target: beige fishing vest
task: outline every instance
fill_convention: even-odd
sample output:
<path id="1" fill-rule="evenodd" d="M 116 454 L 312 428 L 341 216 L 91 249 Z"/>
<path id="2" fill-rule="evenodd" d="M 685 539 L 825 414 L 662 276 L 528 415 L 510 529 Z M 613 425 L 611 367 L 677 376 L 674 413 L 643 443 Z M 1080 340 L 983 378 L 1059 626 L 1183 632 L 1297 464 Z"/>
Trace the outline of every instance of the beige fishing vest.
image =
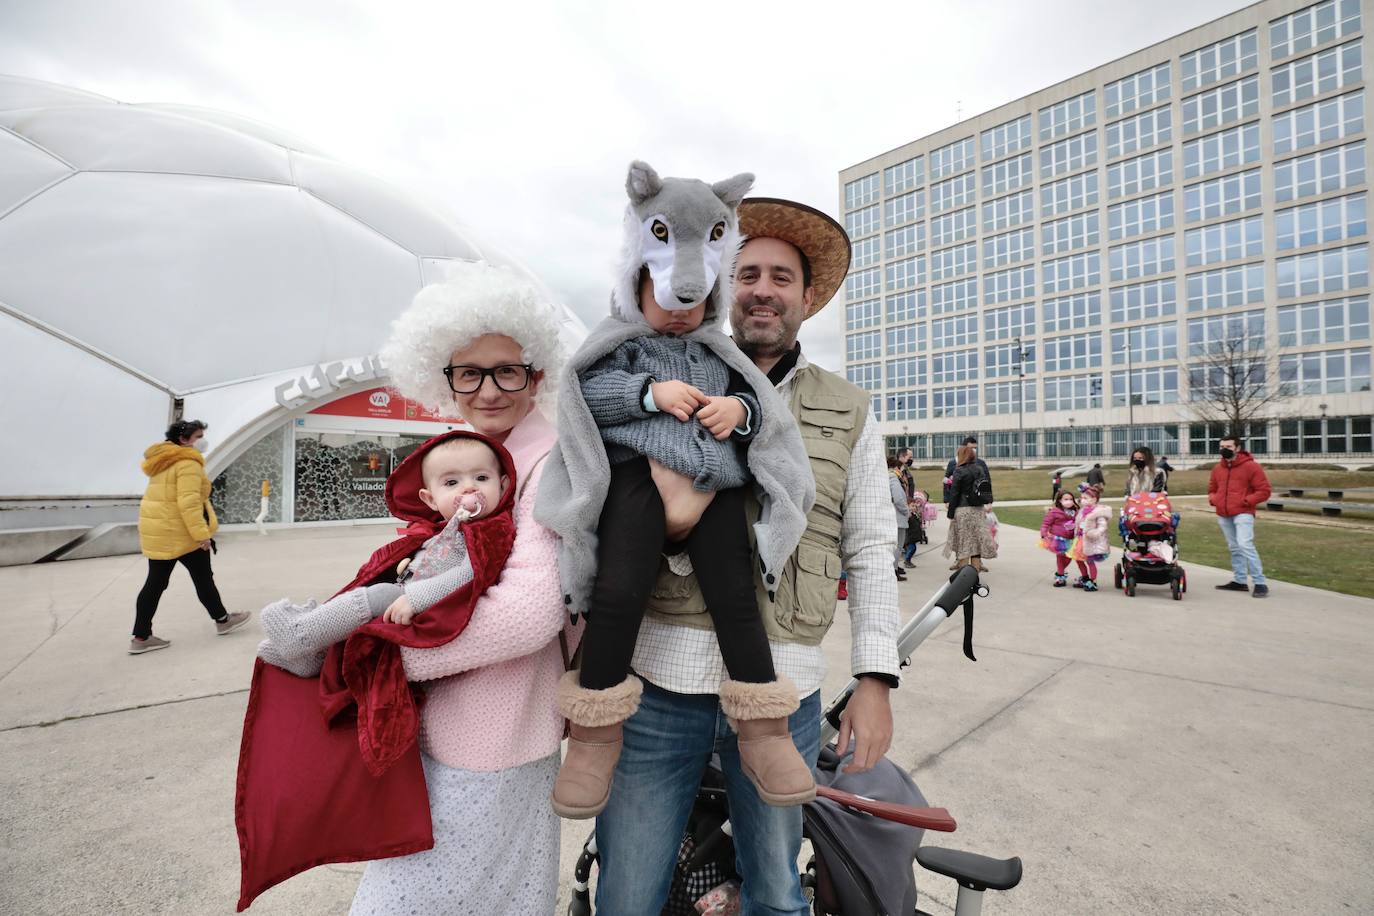
<path id="1" fill-rule="evenodd" d="M 818 646 L 833 621 L 837 598 L 837 582 L 843 569 L 840 554 L 841 520 L 851 454 L 867 420 L 870 394 L 834 374 L 810 365 L 798 370 L 792 381 L 790 407 L 799 427 L 816 483 L 816 503 L 807 516 L 807 526 L 796 551 L 784 566 L 778 583 L 765 583 L 756 567 L 757 593 L 765 630 L 771 640 Z M 649 613 L 662 623 L 711 630 L 712 623 L 694 573 L 685 577 L 674 574 L 663 559 L 648 607 Z M 751 497 L 748 510 L 751 529 L 760 509 L 756 500 Z"/>

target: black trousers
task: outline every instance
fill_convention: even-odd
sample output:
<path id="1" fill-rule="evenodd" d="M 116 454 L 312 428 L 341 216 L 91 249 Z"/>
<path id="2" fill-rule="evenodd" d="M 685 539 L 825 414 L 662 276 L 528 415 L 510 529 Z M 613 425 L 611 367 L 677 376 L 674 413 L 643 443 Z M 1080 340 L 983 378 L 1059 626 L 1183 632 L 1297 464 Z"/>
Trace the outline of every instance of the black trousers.
<path id="1" fill-rule="evenodd" d="M 148 559 L 149 568 L 146 581 L 136 600 L 136 615 L 133 633 L 135 638 L 146 639 L 152 632 L 152 622 L 162 595 L 168 586 L 172 572 L 178 562 L 190 572 L 198 598 L 213 620 L 220 621 L 228 615 L 213 579 L 210 551 L 198 548 L 175 559 Z"/>
<path id="2" fill-rule="evenodd" d="M 640 626 L 658 571 L 665 538 L 664 507 L 645 458 L 639 457 L 612 467 L 607 497 L 599 523 L 598 565 L 584 637 L 580 684 L 589 689 L 604 689 L 622 682 L 627 677 Z M 771 654 L 756 597 L 745 509 L 745 488 L 718 491 L 685 543 L 712 619 L 726 669 L 733 680 L 760 683 L 776 680 Z"/>

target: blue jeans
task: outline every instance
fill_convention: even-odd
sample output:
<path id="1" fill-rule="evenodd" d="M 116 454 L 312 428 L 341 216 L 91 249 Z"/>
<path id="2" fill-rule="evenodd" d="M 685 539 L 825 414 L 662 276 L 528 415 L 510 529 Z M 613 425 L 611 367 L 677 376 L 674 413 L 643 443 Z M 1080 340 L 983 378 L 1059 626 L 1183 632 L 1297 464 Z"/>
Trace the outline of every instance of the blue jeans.
<path id="1" fill-rule="evenodd" d="M 1217 516 L 1218 522 L 1230 551 L 1234 581 L 1245 585 L 1248 572 L 1254 586 L 1266 585 L 1260 559 L 1254 544 L 1254 530 L 1255 516 L 1248 514 L 1241 514 L 1230 517 Z"/>
<path id="2" fill-rule="evenodd" d="M 729 801 L 737 868 L 743 879 L 743 916 L 805 915 L 810 912 L 800 887 L 797 866 L 802 837 L 802 807 L 772 807 L 763 803 L 741 768 L 736 738 L 715 695 L 686 695 L 663 690 L 645 681 L 640 710 L 625 723 L 623 752 L 616 770 L 609 804 L 595 824 L 600 860 L 595 906 L 598 916 L 649 916 L 660 913 L 668 894 L 681 841 L 704 772 L 713 752 L 720 755 Z M 804 698 L 788 722 L 794 741 L 806 762 L 814 766 L 819 751 L 821 703 L 818 691 Z"/>

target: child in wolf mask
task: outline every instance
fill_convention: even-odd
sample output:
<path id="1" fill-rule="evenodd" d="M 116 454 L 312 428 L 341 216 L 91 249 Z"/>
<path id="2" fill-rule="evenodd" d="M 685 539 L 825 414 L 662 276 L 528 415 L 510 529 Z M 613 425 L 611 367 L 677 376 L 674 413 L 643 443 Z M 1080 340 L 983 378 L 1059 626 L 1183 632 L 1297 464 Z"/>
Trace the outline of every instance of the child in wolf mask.
<path id="1" fill-rule="evenodd" d="M 622 742 L 622 725 L 637 707 L 642 683 L 629 672 L 639 628 L 664 552 L 675 565 L 684 552 L 697 572 L 728 676 L 720 687 L 720 705 L 736 729 L 743 770 L 769 805 L 797 805 L 815 797 L 814 779 L 788 733 L 787 716 L 799 707 L 796 687 L 775 672 L 756 592 L 746 506 L 747 489 L 758 482 L 764 502 L 764 529 L 775 514 L 773 534 L 758 534 L 766 582 L 773 584 L 773 552 L 794 550 L 815 492 L 806 455 L 792 419 L 765 378 L 717 328 L 728 302 L 730 261 L 736 251 L 735 209 L 753 181 L 745 174 L 713 186 L 697 181 L 662 179 L 638 162 L 629 171 L 627 229 L 641 256 L 612 298 L 613 316 L 592 332 L 569 366 L 578 385 L 568 385 L 560 409 L 560 443 L 548 472 L 567 469 L 573 495 L 578 486 L 579 446 L 594 434 L 610 469 L 599 514 L 570 521 L 571 513 L 540 504 L 535 516 L 565 539 L 561 572 L 566 583 L 582 575 L 575 552 L 582 523 L 594 524 L 594 573 L 585 607 L 573 598 L 580 585 L 569 585 L 568 604 L 588 612 L 581 668 L 564 679 L 558 700 L 572 727 L 568 752 L 553 791 L 553 807 L 564 818 L 592 818 L 606 806 Z M 752 470 L 772 467 L 771 491 Z M 795 533 L 782 527 L 795 520 Z"/>

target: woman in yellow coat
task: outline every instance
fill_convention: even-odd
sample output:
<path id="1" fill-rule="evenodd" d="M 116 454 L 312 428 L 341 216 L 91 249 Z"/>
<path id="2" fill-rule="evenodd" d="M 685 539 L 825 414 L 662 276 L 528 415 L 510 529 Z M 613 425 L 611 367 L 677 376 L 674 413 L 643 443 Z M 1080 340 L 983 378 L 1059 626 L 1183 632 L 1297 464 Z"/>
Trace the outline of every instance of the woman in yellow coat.
<path id="1" fill-rule="evenodd" d="M 168 428 L 165 439 L 147 448 L 141 468 L 150 479 L 140 504 L 139 533 L 142 552 L 149 560 L 148 576 L 136 602 L 136 615 L 129 654 L 140 654 L 170 646 L 170 641 L 152 635 L 152 621 L 176 563 L 181 563 L 190 573 L 199 599 L 214 622 L 219 636 L 244 626 L 251 615 L 247 612 L 228 613 L 213 580 L 211 565 L 212 538 L 219 525 L 210 502 L 211 482 L 204 470 L 205 425 L 202 421 L 177 420 Z"/>

